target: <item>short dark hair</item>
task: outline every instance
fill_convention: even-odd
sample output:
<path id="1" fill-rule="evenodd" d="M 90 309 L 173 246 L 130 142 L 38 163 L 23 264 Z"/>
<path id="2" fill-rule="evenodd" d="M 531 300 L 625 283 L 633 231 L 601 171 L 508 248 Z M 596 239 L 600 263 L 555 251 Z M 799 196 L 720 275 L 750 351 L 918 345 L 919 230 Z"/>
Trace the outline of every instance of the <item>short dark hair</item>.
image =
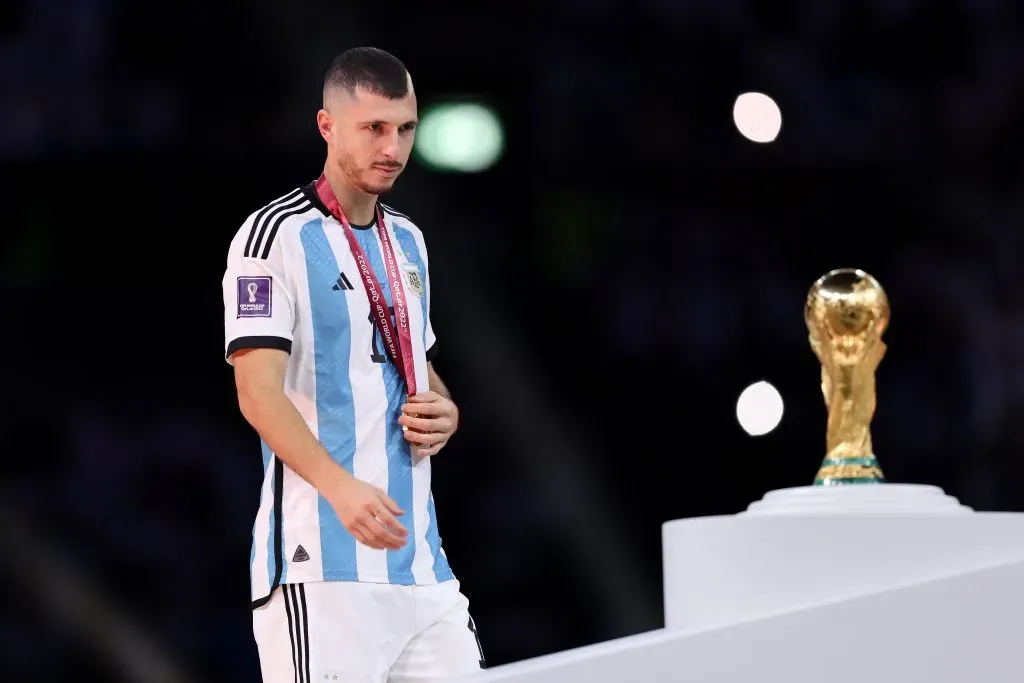
<path id="1" fill-rule="evenodd" d="M 390 99 L 400 99 L 405 97 L 409 90 L 407 69 L 399 59 L 384 50 L 372 47 L 356 47 L 348 50 L 337 56 L 332 62 L 325 75 L 323 87 L 325 99 L 328 90 L 336 88 L 344 90 L 350 94 L 354 93 L 357 87 L 361 87 L 373 94 Z"/>

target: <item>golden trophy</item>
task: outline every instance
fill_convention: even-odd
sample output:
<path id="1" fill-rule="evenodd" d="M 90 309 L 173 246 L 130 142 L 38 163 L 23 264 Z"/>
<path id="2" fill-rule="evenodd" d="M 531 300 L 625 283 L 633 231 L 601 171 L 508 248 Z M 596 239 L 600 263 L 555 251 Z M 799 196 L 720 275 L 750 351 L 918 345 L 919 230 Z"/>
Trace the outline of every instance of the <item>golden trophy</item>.
<path id="1" fill-rule="evenodd" d="M 828 413 L 826 436 L 826 454 L 814 482 L 815 486 L 829 486 L 885 482 L 873 449 L 870 426 L 876 407 L 875 373 L 887 347 L 881 338 L 890 320 L 890 308 L 886 293 L 876 279 L 859 269 L 838 269 L 825 274 L 814 283 L 807 296 L 804 313 L 811 347 L 821 363 L 821 386 Z"/>

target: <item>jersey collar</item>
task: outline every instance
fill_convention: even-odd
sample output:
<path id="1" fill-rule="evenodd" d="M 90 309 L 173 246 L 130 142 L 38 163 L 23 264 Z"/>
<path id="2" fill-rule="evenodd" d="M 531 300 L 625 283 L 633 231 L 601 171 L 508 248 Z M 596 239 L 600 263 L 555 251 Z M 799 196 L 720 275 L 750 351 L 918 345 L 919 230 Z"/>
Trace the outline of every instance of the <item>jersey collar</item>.
<path id="1" fill-rule="evenodd" d="M 326 217 L 334 218 L 320 198 L 314 186 L 314 182 L 311 182 L 301 188 L 302 192 L 309 201 Z M 375 219 L 366 225 L 358 225 L 351 222 L 351 227 L 355 230 L 366 230 L 375 227 L 376 221 Z M 375 211 L 380 211 L 383 213 L 379 200 L 375 207 Z"/>

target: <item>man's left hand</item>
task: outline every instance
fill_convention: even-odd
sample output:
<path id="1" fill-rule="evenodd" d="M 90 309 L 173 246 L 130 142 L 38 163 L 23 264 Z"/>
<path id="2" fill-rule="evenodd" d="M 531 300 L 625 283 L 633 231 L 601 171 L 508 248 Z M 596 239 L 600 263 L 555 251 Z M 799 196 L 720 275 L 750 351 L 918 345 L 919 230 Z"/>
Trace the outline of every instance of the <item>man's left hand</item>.
<path id="1" fill-rule="evenodd" d="M 402 414 L 397 422 L 402 425 L 405 438 L 412 444 L 413 455 L 420 457 L 435 455 L 445 446 L 458 427 L 459 414 L 457 406 L 449 399 L 433 391 L 427 391 L 410 396 L 407 403 L 402 406 Z"/>

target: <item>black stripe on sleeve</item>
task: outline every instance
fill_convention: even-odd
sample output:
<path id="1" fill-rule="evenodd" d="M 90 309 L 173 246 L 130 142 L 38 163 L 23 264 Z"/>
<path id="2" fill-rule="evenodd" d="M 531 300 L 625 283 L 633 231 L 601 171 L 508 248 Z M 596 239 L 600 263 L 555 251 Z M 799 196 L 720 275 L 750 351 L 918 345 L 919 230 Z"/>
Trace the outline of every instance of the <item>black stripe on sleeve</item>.
<path id="1" fill-rule="evenodd" d="M 279 214 L 274 222 L 265 242 L 262 253 L 259 257 L 265 260 L 269 257 L 271 247 L 281 225 L 286 218 L 308 211 L 313 208 L 309 202 L 305 202 L 297 208 Z"/>
<path id="2" fill-rule="evenodd" d="M 438 351 L 438 345 L 436 341 L 430 348 L 426 350 L 426 360 L 429 362 L 433 361 L 437 355 Z"/>
<path id="3" fill-rule="evenodd" d="M 296 190 L 278 199 L 264 207 L 259 211 L 253 221 L 247 241 L 243 252 L 245 256 L 249 257 L 251 247 L 257 233 L 260 224 L 268 212 L 285 203 L 294 200 L 298 195 L 299 190 Z"/>
<path id="4" fill-rule="evenodd" d="M 228 346 L 226 352 L 226 358 L 229 357 L 238 350 L 245 349 L 267 348 L 280 350 L 290 353 L 292 346 L 292 341 L 283 337 L 271 336 L 247 336 L 237 338 L 231 341 Z"/>
<path id="5" fill-rule="evenodd" d="M 287 216 L 302 212 L 311 207 L 305 197 L 299 194 L 297 198 L 290 202 L 276 207 L 264 218 L 260 226 L 259 231 L 253 244 L 252 249 L 245 252 L 245 257 L 255 257 L 260 251 L 264 237 L 267 231 L 268 226 L 282 215 Z"/>

